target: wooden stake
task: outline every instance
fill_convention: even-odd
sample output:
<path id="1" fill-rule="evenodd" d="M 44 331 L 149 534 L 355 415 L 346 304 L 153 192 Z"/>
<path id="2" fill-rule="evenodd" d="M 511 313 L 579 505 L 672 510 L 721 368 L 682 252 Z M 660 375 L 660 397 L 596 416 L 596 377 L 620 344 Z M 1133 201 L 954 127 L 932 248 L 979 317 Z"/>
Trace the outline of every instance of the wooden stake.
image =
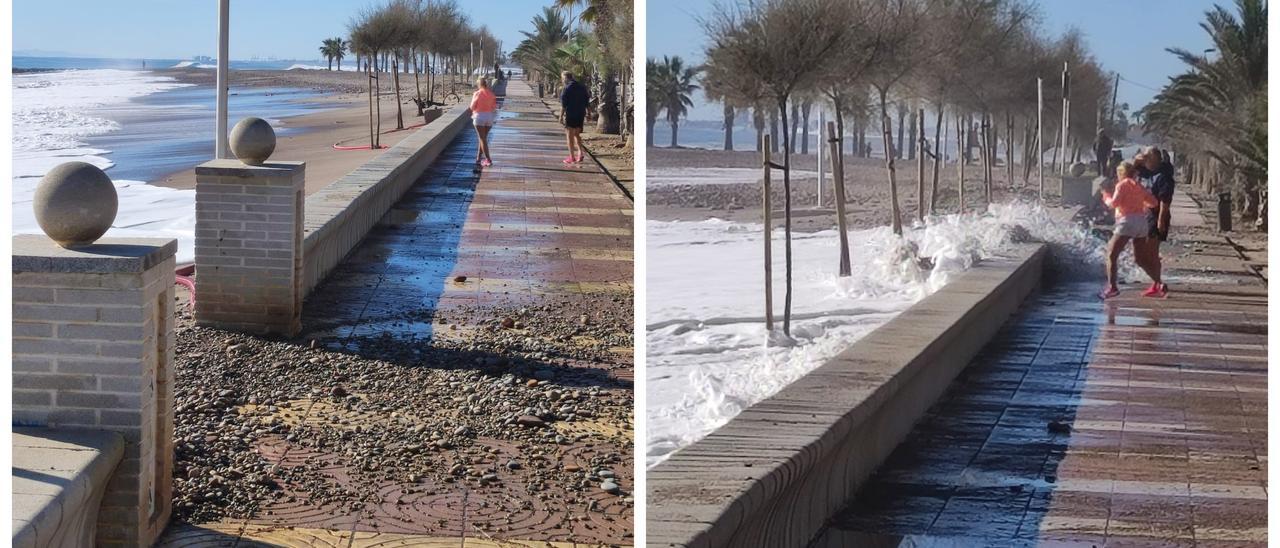
<path id="1" fill-rule="evenodd" d="M 919 108 L 916 117 L 916 127 L 914 133 L 917 133 L 917 142 L 915 143 L 917 164 L 917 192 L 917 220 L 923 223 L 925 212 L 925 143 L 926 139 L 925 135 L 924 108 Z"/>
<path id="2" fill-rule="evenodd" d="M 837 134 L 834 122 L 827 122 L 827 130 L 831 161 L 833 185 L 836 207 L 839 236 L 839 277 L 847 277 L 851 275 L 851 265 L 848 240 L 844 182 L 843 159 L 841 141 L 841 136 Z"/>
<path id="3" fill-rule="evenodd" d="M 1061 135 L 1060 143 L 1062 162 L 1058 165 L 1059 175 L 1065 174 L 1068 161 L 1068 156 L 1066 152 L 1066 148 L 1068 144 L 1070 105 L 1070 80 L 1068 64 L 1064 61 L 1064 68 L 1061 76 L 1063 97 Z"/>
<path id="4" fill-rule="evenodd" d="M 958 161 L 958 212 L 963 214 L 965 210 L 965 169 L 967 153 L 966 146 L 966 142 L 967 128 L 965 127 L 965 117 L 961 115 L 958 111 L 956 115 L 957 129 Z"/>
<path id="5" fill-rule="evenodd" d="M 1037 126 L 1036 145 L 1036 163 L 1038 167 L 1039 175 L 1039 199 L 1043 205 L 1045 189 L 1043 162 L 1043 111 L 1044 107 L 1043 92 L 1043 78 L 1037 78 L 1038 102 Z"/>
<path id="6" fill-rule="evenodd" d="M 902 227 L 896 175 L 895 157 L 897 153 L 889 146 L 892 140 L 892 123 L 887 110 L 887 98 L 882 90 L 880 96 L 882 131 L 882 137 L 886 145 L 885 148 L 886 164 L 890 186 L 891 197 L 891 220 L 893 233 L 900 236 L 903 232 Z M 899 129 L 901 134 L 901 126 Z"/>
<path id="7" fill-rule="evenodd" d="M 762 155 L 763 177 L 764 260 L 765 282 L 765 316 L 767 329 L 772 331 L 773 327 L 772 298 L 772 285 L 771 214 L 771 137 L 768 133 L 763 138 Z"/>
<path id="8" fill-rule="evenodd" d="M 934 156 L 932 166 L 932 179 L 928 213 L 931 215 L 935 212 L 938 189 L 940 167 L 943 156 L 943 145 L 945 137 L 942 135 L 944 108 L 940 102 L 937 112 L 937 118 L 935 122 Z"/>

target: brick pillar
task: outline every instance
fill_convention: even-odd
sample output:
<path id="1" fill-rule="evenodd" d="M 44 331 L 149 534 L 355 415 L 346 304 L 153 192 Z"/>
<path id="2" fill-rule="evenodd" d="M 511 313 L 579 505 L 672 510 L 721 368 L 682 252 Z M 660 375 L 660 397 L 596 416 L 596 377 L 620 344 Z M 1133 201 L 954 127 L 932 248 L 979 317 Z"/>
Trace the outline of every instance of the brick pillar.
<path id="1" fill-rule="evenodd" d="M 196 167 L 196 286 L 197 290 L 196 321 L 201 325 L 258 334 L 294 335 L 301 329 L 301 303 L 304 184 L 304 162 L 270 162 L 261 166 L 248 166 L 237 160 L 212 160 Z"/>
<path id="2" fill-rule="evenodd" d="M 98 545 L 150 546 L 167 524 L 171 508 L 173 453 L 173 386 L 174 278 L 176 241 L 169 239 L 105 238 L 90 246 L 76 250 L 63 249 L 43 235 L 20 235 L 13 237 L 13 422 L 15 426 L 94 428 L 119 432 L 127 442 L 124 457 L 108 483 L 97 520 Z"/>

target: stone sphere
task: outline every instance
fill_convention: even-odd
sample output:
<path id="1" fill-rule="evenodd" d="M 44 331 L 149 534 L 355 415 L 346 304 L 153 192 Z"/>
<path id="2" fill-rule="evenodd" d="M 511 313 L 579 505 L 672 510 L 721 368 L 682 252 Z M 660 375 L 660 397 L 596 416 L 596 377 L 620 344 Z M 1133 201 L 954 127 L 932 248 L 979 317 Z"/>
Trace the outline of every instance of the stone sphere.
<path id="1" fill-rule="evenodd" d="M 232 151 L 241 162 L 248 165 L 262 165 L 273 153 L 276 143 L 275 133 L 270 124 L 261 118 L 249 117 L 242 120 L 235 125 L 229 136 L 229 144 Z"/>
<path id="2" fill-rule="evenodd" d="M 33 201 L 33 207 L 36 220 L 43 232 L 62 247 L 79 247 L 91 244 L 105 234 L 115 220 L 118 209 L 118 196 L 112 181 L 104 171 L 89 163 L 74 161 L 59 165 L 47 173 L 38 184 Z"/>
<path id="3" fill-rule="evenodd" d="M 1081 162 L 1076 162 L 1070 166 L 1069 171 L 1071 176 L 1078 177 L 1083 176 L 1088 168 L 1088 164 Z"/>

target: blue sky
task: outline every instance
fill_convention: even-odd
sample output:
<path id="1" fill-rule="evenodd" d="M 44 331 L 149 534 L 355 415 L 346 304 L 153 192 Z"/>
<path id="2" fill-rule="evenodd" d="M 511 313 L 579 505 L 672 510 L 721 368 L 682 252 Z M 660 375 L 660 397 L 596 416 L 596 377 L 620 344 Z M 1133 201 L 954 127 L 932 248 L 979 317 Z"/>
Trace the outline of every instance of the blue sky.
<path id="1" fill-rule="evenodd" d="M 217 0 L 14 0 L 13 5 L 13 49 L 20 54 L 26 49 L 93 57 L 150 58 L 186 58 L 197 55 L 216 55 Z M 324 38 L 345 35 L 348 21 L 363 8 L 380 3 L 376 0 L 231 0 L 231 52 L 232 59 L 247 59 L 255 56 L 288 59 L 318 59 L 317 49 Z M 552 0 L 459 0 L 460 7 L 469 14 L 474 24 L 484 23 L 509 52 L 522 38 L 518 31 L 530 29 L 530 19 Z"/>
<path id="2" fill-rule="evenodd" d="M 1228 0 L 1039 0 L 1045 32 L 1058 36 L 1069 28 L 1076 27 L 1082 31 L 1095 55 L 1105 69 L 1120 72 L 1123 78 L 1135 83 L 1121 81 L 1117 100 L 1137 109 L 1149 102 L 1156 92 L 1149 88 L 1160 89 L 1169 77 L 1184 71 L 1184 65 L 1165 50 L 1169 46 L 1199 52 L 1211 46 L 1208 37 L 1199 26 L 1205 12 L 1216 3 L 1232 5 Z M 703 32 L 696 19 L 709 13 L 714 4 L 709 0 L 648 0 L 647 56 L 678 55 L 697 62 L 702 58 Z M 690 114 L 691 119 L 719 120 L 722 111 L 714 105 L 701 105 Z"/>

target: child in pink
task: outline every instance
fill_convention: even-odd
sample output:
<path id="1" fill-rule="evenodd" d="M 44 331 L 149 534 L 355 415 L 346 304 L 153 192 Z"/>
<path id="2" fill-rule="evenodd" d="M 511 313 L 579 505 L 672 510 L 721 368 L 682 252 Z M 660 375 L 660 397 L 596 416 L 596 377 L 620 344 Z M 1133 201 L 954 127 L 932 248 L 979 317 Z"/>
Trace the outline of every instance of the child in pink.
<path id="1" fill-rule="evenodd" d="M 1136 171 L 1132 163 L 1124 162 L 1117 169 L 1117 177 L 1119 181 L 1112 192 L 1103 191 L 1103 202 L 1115 210 L 1115 226 L 1112 238 L 1108 244 L 1107 269 L 1107 286 L 1100 294 L 1101 298 L 1108 299 L 1119 295 L 1119 289 L 1116 281 L 1119 257 L 1129 241 L 1148 237 L 1147 208 L 1156 206 L 1158 202 L 1154 195 L 1132 178 Z"/>

